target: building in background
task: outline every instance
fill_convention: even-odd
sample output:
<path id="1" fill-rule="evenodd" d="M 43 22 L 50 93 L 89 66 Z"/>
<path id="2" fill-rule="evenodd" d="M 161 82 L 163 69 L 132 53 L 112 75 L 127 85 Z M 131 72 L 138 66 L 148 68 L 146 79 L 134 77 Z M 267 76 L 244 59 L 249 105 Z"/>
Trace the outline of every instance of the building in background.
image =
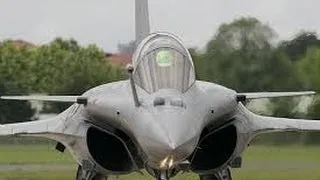
<path id="1" fill-rule="evenodd" d="M 112 64 L 120 65 L 121 66 L 125 66 L 130 63 L 132 62 L 131 59 L 131 54 L 121 53 L 106 53 L 105 55 L 107 59 L 111 61 Z"/>
<path id="2" fill-rule="evenodd" d="M 13 40 L 14 44 L 18 47 L 31 48 L 33 48 L 38 47 L 36 45 L 27 41 L 19 39 L 15 40 Z"/>

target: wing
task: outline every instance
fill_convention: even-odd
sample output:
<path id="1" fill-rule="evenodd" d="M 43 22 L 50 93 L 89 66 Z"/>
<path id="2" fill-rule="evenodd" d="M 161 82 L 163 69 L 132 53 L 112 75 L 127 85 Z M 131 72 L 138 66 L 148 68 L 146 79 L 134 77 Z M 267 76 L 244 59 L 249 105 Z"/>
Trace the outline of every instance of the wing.
<path id="1" fill-rule="evenodd" d="M 73 111 L 79 107 L 78 105 L 73 105 L 63 112 L 56 116 L 52 118 L 45 120 L 32 121 L 30 122 L 16 123 L 0 125 L 0 136 L 19 135 L 30 135 L 42 137 L 48 137 L 48 135 L 53 134 L 58 135 L 56 134 L 62 135 L 60 134 L 68 135 L 68 132 L 65 132 L 65 125 L 66 127 L 65 121 L 73 112 Z M 75 103 L 87 105 L 87 97 L 81 96 L 0 96 L 0 99 L 5 100 L 24 100 L 43 101 L 64 102 Z"/>
<path id="2" fill-rule="evenodd" d="M 59 151 L 63 152 L 67 147 L 71 154 L 78 163 L 81 164 L 82 160 L 86 158 L 86 154 L 81 153 L 86 151 L 84 151 L 81 143 L 84 138 L 86 130 L 86 126 L 85 126 L 78 121 L 74 121 L 70 129 L 70 124 L 66 123 L 66 118 L 71 117 L 69 113 L 74 113 L 72 112 L 67 112 L 75 110 L 71 107 L 55 117 L 45 120 L 32 121 L 30 122 L 16 123 L 0 125 L 0 136 L 18 136 L 16 135 L 28 136 L 44 138 L 53 140 L 57 142 L 56 149 Z M 75 108 L 80 105 L 74 105 Z M 79 124 L 73 124 L 77 122 Z"/>
<path id="3" fill-rule="evenodd" d="M 6 124 L 0 125 L 0 136 L 16 136 L 20 135 L 27 136 L 32 136 L 46 138 L 61 142 L 64 144 L 69 141 L 77 139 L 82 137 L 85 131 L 86 126 L 85 126 L 79 121 L 71 121 L 74 123 L 70 125 L 70 118 L 69 123 L 65 120 L 74 116 L 75 111 L 81 106 L 77 105 L 73 105 L 63 112 L 54 117 L 47 119 L 43 120 L 31 121 L 27 122 L 17 123 Z"/>
<path id="4" fill-rule="evenodd" d="M 311 95 L 317 94 L 313 91 L 304 91 L 302 92 L 262 92 L 244 93 L 237 93 L 237 97 L 241 100 L 238 101 L 250 100 L 251 99 L 270 98 L 283 97 L 300 96 Z"/>
<path id="5" fill-rule="evenodd" d="M 55 134 L 59 134 L 63 133 L 64 122 L 66 115 L 69 112 L 65 111 L 60 114 L 54 117 L 47 119 L 43 120 L 31 121 L 27 122 L 17 123 L 6 124 L 0 125 L 0 136 L 22 135 L 28 135 Z"/>
<path id="6" fill-rule="evenodd" d="M 254 136 L 263 133 L 277 132 L 290 131 L 320 131 L 320 120 L 295 119 L 286 118 L 272 117 L 258 115 L 253 113 L 248 110 L 241 104 L 239 107 L 239 117 L 244 124 L 246 131 L 245 133 L 248 133 Z"/>
<path id="7" fill-rule="evenodd" d="M 61 102 L 77 103 L 80 104 L 86 104 L 87 102 L 87 97 L 81 96 L 0 96 L 0 99 L 9 100 L 26 100 L 43 101 Z"/>

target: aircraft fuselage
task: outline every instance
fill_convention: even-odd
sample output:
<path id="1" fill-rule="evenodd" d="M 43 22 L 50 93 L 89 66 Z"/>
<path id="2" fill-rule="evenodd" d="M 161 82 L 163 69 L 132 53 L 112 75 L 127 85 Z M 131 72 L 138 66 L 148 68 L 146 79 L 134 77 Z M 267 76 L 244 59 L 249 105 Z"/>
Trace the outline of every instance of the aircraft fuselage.
<path id="1" fill-rule="evenodd" d="M 196 81 L 187 92 L 181 93 L 173 89 L 165 89 L 153 94 L 144 93 L 142 89 L 138 88 L 141 105 L 137 108 L 133 102 L 129 81 L 123 81 L 121 82 L 113 83 L 100 86 L 93 89 L 84 94 L 90 100 L 84 109 L 88 115 L 87 121 L 107 131 L 114 129 L 124 132 L 134 144 L 143 161 L 143 165 L 156 169 L 169 169 L 179 165 L 184 161 L 188 160 L 196 149 L 204 129 L 209 126 L 213 129 L 222 125 L 232 120 L 237 104 L 234 91 L 218 85 L 206 82 Z"/>

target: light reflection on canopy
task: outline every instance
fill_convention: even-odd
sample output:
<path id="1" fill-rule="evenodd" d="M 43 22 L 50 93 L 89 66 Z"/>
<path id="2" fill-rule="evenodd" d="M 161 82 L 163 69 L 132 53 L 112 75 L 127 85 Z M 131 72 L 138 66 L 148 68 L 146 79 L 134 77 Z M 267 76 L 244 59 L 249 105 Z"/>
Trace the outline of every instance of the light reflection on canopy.
<path id="1" fill-rule="evenodd" d="M 158 66 L 161 67 L 168 67 L 172 65 L 173 57 L 173 53 L 169 50 L 159 50 L 156 55 L 156 61 Z"/>

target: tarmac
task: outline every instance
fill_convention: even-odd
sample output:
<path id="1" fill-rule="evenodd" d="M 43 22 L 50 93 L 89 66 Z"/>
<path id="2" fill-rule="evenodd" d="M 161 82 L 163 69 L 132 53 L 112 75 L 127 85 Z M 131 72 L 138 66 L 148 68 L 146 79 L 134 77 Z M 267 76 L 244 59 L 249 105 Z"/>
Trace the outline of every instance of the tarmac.
<path id="1" fill-rule="evenodd" d="M 7 165 L 0 165 L 0 172 L 15 171 L 47 171 L 58 170 L 56 171 L 63 170 L 74 170 L 76 169 L 76 165 L 70 165 L 52 164 L 9 164 Z"/>
<path id="2" fill-rule="evenodd" d="M 300 169 L 305 169 L 316 168 L 320 166 L 320 164 L 319 163 L 309 162 L 290 162 L 286 161 L 274 162 L 249 161 L 244 161 L 243 164 L 242 168 L 248 170 L 262 170 L 260 169 L 269 170 L 275 170 L 275 169 L 279 170 Z M 13 171 L 47 171 L 58 170 L 56 171 L 63 170 L 76 170 L 77 165 L 76 164 L 72 165 L 73 164 L 3 164 L 1 165 L 0 166 L 0 172 Z"/>

